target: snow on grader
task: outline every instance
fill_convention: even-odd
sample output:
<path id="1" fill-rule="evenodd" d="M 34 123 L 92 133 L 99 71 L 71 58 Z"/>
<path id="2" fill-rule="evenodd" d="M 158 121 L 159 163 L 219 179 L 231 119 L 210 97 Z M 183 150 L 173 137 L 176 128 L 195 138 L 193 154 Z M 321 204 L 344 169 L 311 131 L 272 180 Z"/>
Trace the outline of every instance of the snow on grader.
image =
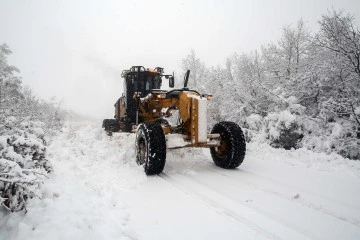
<path id="1" fill-rule="evenodd" d="M 190 70 L 187 71 L 184 78 L 184 85 L 182 89 L 164 90 L 160 90 L 163 78 L 168 79 L 170 88 L 174 88 L 174 75 L 165 75 L 163 68 L 157 67 L 154 69 L 146 69 L 142 66 L 133 66 L 128 70 L 124 70 L 121 74 L 124 79 L 124 92 L 115 104 L 115 114 L 114 119 L 107 119 L 103 120 L 103 127 L 108 134 L 112 134 L 112 132 L 136 132 L 136 161 L 139 165 L 143 165 L 146 174 L 151 175 L 158 174 L 162 172 L 165 166 L 167 145 L 166 143 L 167 135 L 172 134 L 176 134 L 182 137 L 184 144 L 170 148 L 191 147 L 203 147 L 210 148 L 211 155 L 213 160 L 216 165 L 222 168 L 231 169 L 238 167 L 242 162 L 245 156 L 246 146 L 244 135 L 241 129 L 236 123 L 225 121 L 217 123 L 212 129 L 211 133 L 207 133 L 207 102 L 213 96 L 206 94 L 200 94 L 198 91 L 187 88 Z M 172 111 L 176 111 L 178 116 L 175 124 L 170 124 L 169 118 L 172 116 Z"/>

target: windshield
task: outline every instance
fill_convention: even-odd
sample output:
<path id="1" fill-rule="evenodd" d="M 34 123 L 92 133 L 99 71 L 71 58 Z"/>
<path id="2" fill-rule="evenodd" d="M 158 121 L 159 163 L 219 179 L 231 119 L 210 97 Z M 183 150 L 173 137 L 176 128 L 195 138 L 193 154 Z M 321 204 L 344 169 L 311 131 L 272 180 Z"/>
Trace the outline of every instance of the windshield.
<path id="1" fill-rule="evenodd" d="M 161 87 L 161 77 L 158 75 L 154 76 L 150 75 L 148 75 L 146 79 L 145 88 L 146 91 L 149 91 L 153 89 L 160 89 Z"/>

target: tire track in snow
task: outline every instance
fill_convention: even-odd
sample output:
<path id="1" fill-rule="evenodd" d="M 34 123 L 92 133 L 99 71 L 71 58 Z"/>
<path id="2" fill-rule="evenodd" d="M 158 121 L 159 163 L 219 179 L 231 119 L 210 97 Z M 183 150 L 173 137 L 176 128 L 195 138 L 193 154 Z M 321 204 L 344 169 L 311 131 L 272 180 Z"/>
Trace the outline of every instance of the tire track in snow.
<path id="1" fill-rule="evenodd" d="M 360 227 L 360 223 L 358 220 L 351 218 L 342 216 L 331 211 L 325 208 L 320 205 L 300 199 L 296 199 L 296 201 L 294 201 L 294 197 L 291 197 L 277 191 L 271 190 L 263 187 L 257 184 L 252 183 L 248 181 L 243 181 L 243 179 L 241 179 L 242 181 L 238 184 L 243 184 L 249 186 L 254 189 L 261 191 L 265 193 L 273 195 L 289 201 L 293 203 L 296 203 L 303 206 L 330 216 L 345 222 L 353 225 L 357 227 Z M 227 178 L 233 180 L 233 176 L 228 175 L 223 172 L 216 171 L 216 170 L 210 167 L 206 168 L 218 176 L 222 176 Z M 355 211 L 359 211 L 356 209 L 352 206 L 347 205 L 349 204 L 344 204 L 340 203 L 340 204 L 345 205 Z M 254 173 L 242 170 L 242 172 L 243 172 L 257 176 L 262 177 Z M 318 196 L 325 199 L 330 200 L 329 198 L 316 195 Z M 339 204 L 338 201 L 332 200 L 331 201 L 337 203 L 335 204 Z M 271 182 L 275 182 L 273 180 L 265 178 Z M 200 182 L 197 182 L 207 187 L 210 187 L 205 185 Z M 281 184 L 281 183 L 276 182 L 276 184 Z M 213 187 L 211 189 L 216 191 Z M 284 187 L 288 187 L 286 186 L 282 184 Z"/>
<path id="2" fill-rule="evenodd" d="M 197 165 L 192 162 L 191 167 L 181 165 L 179 160 L 177 158 L 177 153 L 173 153 L 172 157 L 175 161 L 167 164 L 172 164 L 176 167 L 171 167 L 169 170 L 173 172 L 192 177 L 193 174 L 185 174 L 189 171 L 178 170 L 179 167 L 193 169 L 195 166 L 195 172 L 202 174 L 208 171 L 219 176 L 226 177 L 232 181 L 236 180 L 237 184 L 242 184 L 260 192 L 273 195 L 292 203 L 296 203 L 297 204 L 326 215 L 346 223 L 348 223 L 356 227 L 360 227 L 360 222 L 355 217 L 352 217 L 345 213 L 340 214 L 323 207 L 321 204 L 317 204 L 302 198 L 294 198 L 294 196 L 284 193 L 284 189 L 288 189 L 291 193 L 293 191 L 308 195 L 320 200 L 320 202 L 325 201 L 331 204 L 334 204 L 346 210 L 345 212 L 356 212 L 360 210 L 356 207 L 333 198 L 319 194 L 308 189 L 304 190 L 297 187 L 288 185 L 265 176 L 260 175 L 243 169 L 227 170 L 225 171 L 213 165 L 208 164 L 208 161 L 200 162 L 200 165 Z M 274 189 L 278 189 L 280 191 L 274 191 L 274 190 L 246 180 L 248 178 L 244 178 L 244 175 L 252 176 L 257 179 L 269 183 L 275 187 Z M 202 178 L 196 180 L 196 182 L 200 183 Z M 204 159 L 210 157 L 204 155 Z M 237 173 L 242 173 L 240 177 Z M 176 168 L 176 171 L 172 170 Z"/>
<path id="3" fill-rule="evenodd" d="M 177 180 L 170 176 L 165 173 L 161 173 L 159 176 L 165 181 L 178 189 L 183 192 L 187 195 L 205 204 L 211 208 L 216 212 L 227 216 L 242 225 L 247 227 L 269 239 L 275 240 L 282 239 L 316 239 L 315 235 L 309 238 L 296 231 L 293 229 L 286 227 L 282 224 L 277 222 L 272 219 L 267 217 L 253 209 L 249 208 L 249 207 L 237 204 L 236 203 L 237 207 L 232 209 L 240 209 L 249 215 L 247 218 L 242 216 L 235 210 L 233 210 L 225 205 L 198 192 L 194 190 L 189 189 L 187 184 L 186 186 L 182 184 Z M 285 235 L 281 237 L 272 232 L 275 231 L 270 231 L 261 227 L 262 223 L 265 226 L 272 225 L 272 229 L 276 229 L 276 233 Z M 200 184 L 194 180 L 188 179 L 196 184 Z M 221 195 L 221 197 L 223 200 L 225 196 Z M 229 199 L 231 202 L 235 202 L 233 200 Z M 212 189 L 209 190 L 213 191 Z"/>
<path id="4" fill-rule="evenodd" d="M 262 176 L 253 172 L 244 170 L 240 170 L 243 172 L 247 174 L 252 175 L 258 178 L 265 179 L 263 180 L 269 181 L 277 185 L 280 185 L 284 187 L 289 188 L 295 189 L 300 191 L 308 193 L 309 195 L 313 195 L 323 199 L 325 199 L 334 203 L 343 205 L 348 207 L 355 211 L 358 211 L 358 207 L 352 205 L 347 203 L 342 202 L 336 199 L 326 196 L 324 196 L 310 190 L 304 190 L 299 188 L 295 186 L 290 186 L 283 183 L 269 178 L 265 176 Z M 214 169 L 213 171 L 215 171 Z M 224 175 L 225 177 L 225 174 Z"/>
<path id="5" fill-rule="evenodd" d="M 304 228 L 302 228 L 302 224 L 298 226 L 293 223 L 286 221 L 280 217 L 270 212 L 266 209 L 262 209 L 261 207 L 256 207 L 252 205 L 248 204 L 244 204 L 240 203 L 240 204 L 268 217 L 271 219 L 276 221 L 296 231 L 300 232 L 305 233 L 312 239 L 319 239 L 320 236 L 315 236 L 316 232 L 316 231 L 312 233 L 308 230 Z M 211 187 L 205 183 L 197 181 L 193 179 L 190 179 L 193 181 L 207 188 L 212 191 L 214 191 L 235 202 L 239 201 L 230 196 L 224 194 L 224 192 L 220 191 L 215 188 Z M 343 219 L 336 217 L 335 218 L 336 220 L 340 220 L 346 224 L 350 224 L 358 228 L 358 226 L 357 225 Z M 286 200 L 292 204 L 297 203 L 297 201 L 292 198 L 288 199 L 286 196 L 285 200 Z M 320 211 L 315 211 L 318 209 L 309 208 L 308 206 L 303 206 L 308 208 L 309 210 L 318 212 Z M 281 197 L 282 196 L 274 195 L 277 197 Z M 329 215 L 333 218 L 335 216 Z M 323 214 L 325 213 L 321 212 L 319 213 Z"/>

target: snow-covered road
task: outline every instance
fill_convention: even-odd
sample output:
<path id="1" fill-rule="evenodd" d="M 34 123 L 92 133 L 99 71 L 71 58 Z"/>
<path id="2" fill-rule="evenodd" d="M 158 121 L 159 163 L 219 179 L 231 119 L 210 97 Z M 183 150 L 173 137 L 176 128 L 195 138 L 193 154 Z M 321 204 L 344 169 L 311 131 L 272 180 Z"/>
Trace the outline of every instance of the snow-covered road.
<path id="1" fill-rule="evenodd" d="M 134 150 L 134 135 L 121 133 L 108 137 L 97 125 L 89 123 L 69 123 L 62 134 L 56 137 L 49 148 L 50 158 L 54 166 L 54 172 L 44 187 L 43 200 L 34 199 L 28 204 L 28 214 L 10 214 L 0 210 L 0 240 L 23 239 L 198 239 L 355 239 L 360 239 L 360 162 L 346 160 L 335 154 L 331 155 L 319 154 L 303 149 L 287 151 L 253 143 L 247 145 L 247 154 L 243 163 L 237 170 L 226 170 L 216 167 L 213 163 L 208 149 L 178 149 L 169 151 L 164 172 L 158 176 L 147 177 L 141 168 L 135 163 Z"/>

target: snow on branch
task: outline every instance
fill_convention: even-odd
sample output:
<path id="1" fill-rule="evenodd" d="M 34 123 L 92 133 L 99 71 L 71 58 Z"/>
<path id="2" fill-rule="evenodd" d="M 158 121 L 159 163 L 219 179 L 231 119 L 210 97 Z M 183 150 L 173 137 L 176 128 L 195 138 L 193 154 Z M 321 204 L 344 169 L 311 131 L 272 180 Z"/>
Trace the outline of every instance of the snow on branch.
<path id="1" fill-rule="evenodd" d="M 49 162 L 45 157 L 46 148 L 42 143 L 42 131 L 39 130 L 37 123 L 27 122 L 22 122 L 13 117 L 12 117 L 5 120 L 5 124 L 0 127 L 0 205 L 11 211 L 20 211 L 24 209 L 26 210 L 26 204 L 28 199 L 40 196 L 39 191 L 41 185 L 46 178 L 48 173 L 52 171 L 52 168 Z"/>

